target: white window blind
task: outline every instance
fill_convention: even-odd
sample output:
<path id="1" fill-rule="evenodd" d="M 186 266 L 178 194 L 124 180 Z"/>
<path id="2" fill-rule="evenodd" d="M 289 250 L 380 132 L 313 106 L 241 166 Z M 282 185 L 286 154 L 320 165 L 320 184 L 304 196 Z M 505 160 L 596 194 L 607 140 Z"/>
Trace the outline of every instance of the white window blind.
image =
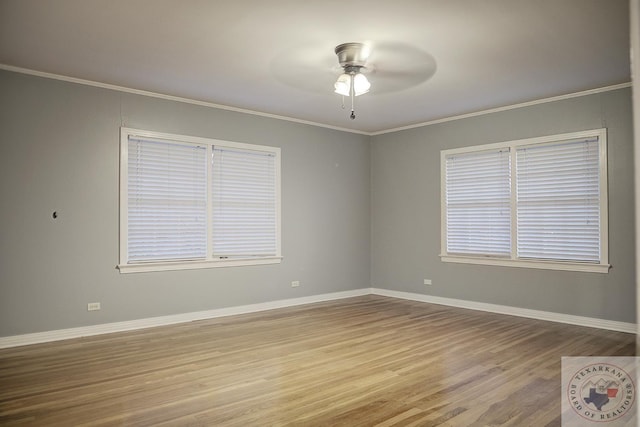
<path id="1" fill-rule="evenodd" d="M 521 258 L 528 258 L 596 262 L 600 262 L 600 201 L 599 146 L 597 137 L 549 144 L 517 148 L 517 255 Z"/>
<path id="2" fill-rule="evenodd" d="M 212 195 L 213 204 L 212 215 L 212 245 L 214 257 L 251 257 L 277 255 L 276 165 L 275 154 L 262 152 L 221 147 L 214 147 L 213 154 Z"/>
<path id="3" fill-rule="evenodd" d="M 446 150 L 441 150 L 441 169 L 442 261 L 451 262 L 604 273 L 609 272 L 608 243 L 608 217 L 606 128 Z"/>
<path id="4" fill-rule="evenodd" d="M 120 259 L 118 267 L 121 273 L 272 264 L 281 262 L 280 183 L 280 148 L 274 147 L 131 129 L 122 127 L 121 131 L 120 180 Z"/>
<path id="5" fill-rule="evenodd" d="M 202 259 L 206 257 L 207 246 L 206 241 L 207 182 L 206 147 L 179 144 L 140 138 L 128 137 L 128 246 L 127 250 L 129 262 L 187 259 Z"/>
<path id="6" fill-rule="evenodd" d="M 511 250 L 510 227 L 511 218 L 510 201 L 510 157 L 508 149 L 458 154 L 447 156 L 445 177 L 446 181 L 446 248 L 448 253 L 457 254 L 472 254 L 509 257 Z"/>

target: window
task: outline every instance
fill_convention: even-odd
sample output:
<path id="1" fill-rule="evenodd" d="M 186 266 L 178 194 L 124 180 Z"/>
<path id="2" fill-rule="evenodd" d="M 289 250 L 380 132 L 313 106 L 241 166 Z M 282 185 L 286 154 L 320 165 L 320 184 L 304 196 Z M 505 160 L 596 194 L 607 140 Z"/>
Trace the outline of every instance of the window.
<path id="1" fill-rule="evenodd" d="M 441 151 L 442 193 L 442 261 L 453 262 L 598 272 L 606 273 L 608 269 L 608 242 L 606 129 L 596 130 Z"/>
<path id="2" fill-rule="evenodd" d="M 120 244 L 120 272 L 134 272 L 280 263 L 280 148 L 254 145 L 122 128 L 121 133 Z"/>

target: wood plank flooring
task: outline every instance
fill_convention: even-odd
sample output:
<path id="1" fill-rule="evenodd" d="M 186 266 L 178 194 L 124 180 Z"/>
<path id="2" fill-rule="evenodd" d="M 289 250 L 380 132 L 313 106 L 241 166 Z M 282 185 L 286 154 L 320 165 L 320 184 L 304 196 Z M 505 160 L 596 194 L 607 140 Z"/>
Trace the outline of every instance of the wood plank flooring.
<path id="1" fill-rule="evenodd" d="M 561 356 L 635 355 L 635 335 L 374 296 L 366 296 L 336 301 L 157 328 L 0 350 L 0 425 L 59 426 L 495 426 L 560 426 Z"/>

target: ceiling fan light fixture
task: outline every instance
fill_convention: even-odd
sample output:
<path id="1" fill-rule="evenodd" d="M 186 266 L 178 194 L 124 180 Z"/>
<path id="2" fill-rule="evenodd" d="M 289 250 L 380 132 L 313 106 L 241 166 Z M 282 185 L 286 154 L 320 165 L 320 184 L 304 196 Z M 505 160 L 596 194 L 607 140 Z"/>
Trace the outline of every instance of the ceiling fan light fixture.
<path id="1" fill-rule="evenodd" d="M 361 73 L 359 73 L 354 76 L 354 87 L 355 97 L 369 92 L 371 85 L 365 75 Z"/>
<path id="2" fill-rule="evenodd" d="M 366 76 L 361 73 L 362 69 L 365 68 L 366 62 L 370 53 L 370 47 L 362 43 L 345 43 L 335 47 L 335 52 L 338 57 L 338 62 L 343 69 L 344 73 L 340 75 L 334 85 L 335 92 L 343 96 L 347 96 L 351 98 L 351 111 L 350 118 L 355 120 L 355 97 L 369 92 L 371 85 Z M 343 99 L 343 109 L 344 107 L 344 97 Z"/>
<path id="3" fill-rule="evenodd" d="M 345 96 L 350 96 L 351 76 L 345 73 L 340 75 L 334 85 L 335 93 Z"/>

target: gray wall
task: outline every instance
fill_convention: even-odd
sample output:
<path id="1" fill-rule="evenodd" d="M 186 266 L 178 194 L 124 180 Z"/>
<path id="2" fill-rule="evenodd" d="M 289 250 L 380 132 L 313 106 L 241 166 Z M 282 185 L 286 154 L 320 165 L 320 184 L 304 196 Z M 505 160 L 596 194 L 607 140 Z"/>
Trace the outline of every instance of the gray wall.
<path id="1" fill-rule="evenodd" d="M 373 137 L 371 141 L 372 255 L 372 286 L 393 290 L 429 294 L 437 296 L 635 323 L 635 307 L 633 141 L 631 114 L 631 89 L 613 91 L 473 117 Z M 606 274 L 568 272 L 444 263 L 440 261 L 440 150 L 597 128 L 608 127 L 609 213 L 610 272 Z M 433 285 L 429 287 L 423 285 L 423 278 L 433 279 Z"/>
<path id="2" fill-rule="evenodd" d="M 369 287 L 375 287 L 630 322 L 635 322 L 633 172 L 630 89 L 626 89 L 370 137 L 294 123 L 8 72 L 0 70 L 0 163 L 1 231 L 0 248 L 0 337 L 227 307 Z M 439 151 L 443 149 L 601 127 L 609 128 L 610 260 L 614 268 L 607 275 L 440 263 L 440 174 Z M 283 262 L 277 265 L 131 274 L 121 274 L 114 268 L 118 261 L 118 188 L 119 126 L 282 147 L 282 177 Z M 87 302 L 102 302 L 102 311 L 86 312 Z M 435 281 L 429 289 L 421 284 L 425 277 Z M 300 288 L 290 288 L 291 280 L 301 280 Z M 51 218 L 52 211 L 60 213 L 57 221 Z"/>
<path id="3" fill-rule="evenodd" d="M 317 127 L 18 74 L 0 70 L 0 128 L 3 136 L 0 145 L 0 197 L 2 201 L 0 255 L 0 336 L 6 336 L 219 308 L 369 287 L 370 279 L 370 158 L 368 137 Z M 282 147 L 282 178 L 283 262 L 275 265 L 132 274 L 121 274 L 114 268 L 118 262 L 118 206 L 119 130 L 121 124 L 135 128 Z M 102 311 L 87 313 L 87 302 L 102 302 Z M 290 281 L 301 280 L 301 287 L 291 288 Z M 58 211 L 59 219 L 52 220 L 52 211 Z"/>

